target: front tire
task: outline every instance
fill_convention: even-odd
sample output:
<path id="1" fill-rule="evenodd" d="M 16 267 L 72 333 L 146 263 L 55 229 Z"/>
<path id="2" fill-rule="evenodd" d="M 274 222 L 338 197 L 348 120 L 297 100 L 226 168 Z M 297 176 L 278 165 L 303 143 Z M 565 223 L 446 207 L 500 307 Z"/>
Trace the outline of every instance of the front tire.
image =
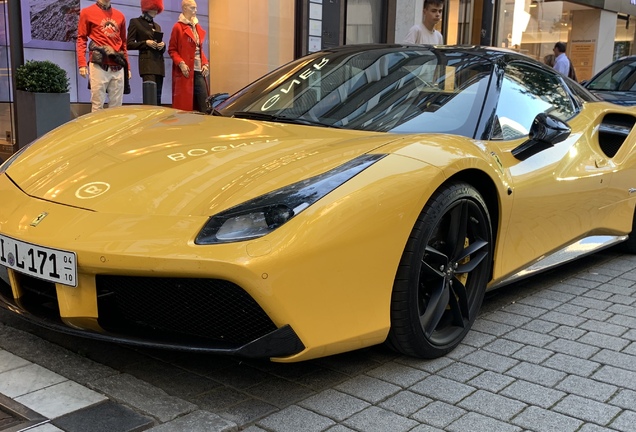
<path id="1" fill-rule="evenodd" d="M 402 256 L 393 289 L 391 304 L 391 328 L 387 341 L 390 347 L 404 354 L 424 358 L 434 358 L 442 356 L 454 349 L 466 335 L 473 323 L 481 306 L 491 269 L 492 257 L 492 234 L 490 218 L 486 204 L 476 189 L 466 183 L 454 183 L 442 188 L 434 194 L 422 211 L 412 231 Z"/>

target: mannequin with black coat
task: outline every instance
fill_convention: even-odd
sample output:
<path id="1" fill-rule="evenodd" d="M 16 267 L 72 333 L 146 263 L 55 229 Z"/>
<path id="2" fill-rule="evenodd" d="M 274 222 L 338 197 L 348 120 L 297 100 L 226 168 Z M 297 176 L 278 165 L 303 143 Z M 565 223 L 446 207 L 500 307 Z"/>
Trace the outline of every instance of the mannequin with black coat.
<path id="1" fill-rule="evenodd" d="M 143 81 L 151 81 L 156 83 L 157 93 L 157 104 L 161 106 L 161 99 L 163 82 L 165 74 L 165 67 L 163 55 L 166 49 L 161 28 L 154 20 L 155 16 L 163 11 L 163 0 L 141 0 L 142 16 L 130 20 L 127 35 L 127 50 L 139 50 L 139 73 Z"/>

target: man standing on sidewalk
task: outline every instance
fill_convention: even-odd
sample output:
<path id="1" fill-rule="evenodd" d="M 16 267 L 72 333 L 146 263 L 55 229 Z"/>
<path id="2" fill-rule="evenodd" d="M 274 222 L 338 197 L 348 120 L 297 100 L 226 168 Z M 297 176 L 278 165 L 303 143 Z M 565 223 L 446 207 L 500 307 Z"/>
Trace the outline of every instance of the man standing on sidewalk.
<path id="1" fill-rule="evenodd" d="M 553 50 L 555 57 L 554 69 L 566 76 L 568 76 L 570 71 L 570 61 L 565 53 L 566 51 L 566 45 L 562 42 L 557 42 L 554 47 Z"/>
<path id="2" fill-rule="evenodd" d="M 444 2 L 441 0 L 425 0 L 423 8 L 423 22 L 415 25 L 410 29 L 404 41 L 405 44 L 416 44 L 439 45 L 443 44 L 443 37 L 441 33 L 434 28 L 441 20 Z"/>
<path id="3" fill-rule="evenodd" d="M 103 109 L 107 92 L 109 97 L 109 107 L 116 107 L 121 106 L 126 82 L 130 79 L 126 42 L 126 24 L 124 14 L 112 7 L 110 0 L 97 0 L 95 4 L 81 10 L 78 27 L 77 48 L 79 74 L 85 78 L 89 77 L 89 86 L 91 93 L 92 112 Z M 89 63 L 86 57 L 87 49 L 89 49 Z M 92 42 L 87 47 L 88 39 Z"/>

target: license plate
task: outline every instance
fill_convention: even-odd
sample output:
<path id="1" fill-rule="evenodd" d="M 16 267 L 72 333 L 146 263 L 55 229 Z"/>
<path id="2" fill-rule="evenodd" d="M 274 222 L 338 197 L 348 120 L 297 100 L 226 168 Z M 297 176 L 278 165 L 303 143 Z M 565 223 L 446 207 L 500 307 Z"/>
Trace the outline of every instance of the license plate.
<path id="1" fill-rule="evenodd" d="M 47 281 L 75 287 L 77 286 L 77 278 L 76 253 L 57 249 L 49 248 L 25 242 L 2 235 L 0 235 L 0 264 L 21 273 L 27 274 Z"/>

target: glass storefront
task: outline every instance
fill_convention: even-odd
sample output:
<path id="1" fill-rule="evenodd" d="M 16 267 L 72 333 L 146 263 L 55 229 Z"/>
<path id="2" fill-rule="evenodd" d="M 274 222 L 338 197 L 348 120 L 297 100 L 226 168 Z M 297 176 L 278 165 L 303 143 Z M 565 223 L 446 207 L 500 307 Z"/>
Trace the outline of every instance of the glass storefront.
<path id="1" fill-rule="evenodd" d="M 369 43 L 382 43 L 382 38 L 383 12 L 384 2 L 379 0 L 347 0 L 346 9 L 346 45 Z"/>
<path id="2" fill-rule="evenodd" d="M 7 5 L 9 4 L 5 1 L 1 1 L 0 4 L 0 161 L 7 159 L 13 152 L 13 123 L 12 106 L 11 102 L 12 98 L 12 92 L 10 62 L 9 25 Z"/>
<path id="3" fill-rule="evenodd" d="M 262 75 L 292 60 L 304 51 L 339 44 L 381 43 L 393 38 L 387 36 L 387 31 L 396 31 L 396 41 L 420 17 L 423 0 L 240 0 L 198 0 L 198 17 L 207 34 L 205 48 L 211 63 L 210 93 L 235 92 Z M 485 12 L 484 0 L 446 0 L 442 31 L 447 44 L 476 44 L 485 23 L 489 18 L 495 25 L 480 35 L 490 40 L 491 29 L 493 34 L 492 44 L 521 52 L 540 60 L 552 52 L 555 42 L 560 41 L 567 43 L 567 54 L 576 66 L 579 80 L 587 79 L 612 60 L 635 52 L 636 14 L 630 14 L 634 6 L 622 6 L 616 11 L 602 10 L 594 1 L 506 0 L 494 2 L 494 17 Z M 60 64 L 68 71 L 71 82 L 71 100 L 77 108 L 88 104 L 90 96 L 86 80 L 77 75 L 75 43 L 79 10 L 92 4 L 95 0 L 15 0 L 21 7 L 24 59 L 52 60 Z M 12 95 L 7 0 L 0 0 L 0 152 L 11 147 L 13 136 Z M 167 35 L 180 14 L 180 0 L 164 1 L 165 11 L 156 18 Z M 141 82 L 137 70 L 137 52 L 131 52 L 132 83 L 133 92 L 124 98 L 124 103 L 142 103 Z M 113 0 L 113 5 L 122 11 L 128 20 L 140 15 L 139 0 Z M 171 104 L 171 60 L 165 53 L 167 75 L 164 84 L 164 103 Z M 598 52 L 598 46 L 613 48 Z M 50 18 L 59 15 L 64 19 L 55 20 Z M 387 23 L 388 16 L 397 21 Z"/>
<path id="4" fill-rule="evenodd" d="M 537 59 L 541 60 L 547 55 L 553 53 L 554 44 L 559 41 L 567 43 L 570 39 L 572 24 L 573 11 L 592 8 L 568 2 L 556 1 L 547 2 L 532 0 L 506 0 L 501 2 L 498 13 L 497 40 L 496 45 L 519 51 Z"/>
<path id="5" fill-rule="evenodd" d="M 634 37 L 636 30 L 636 17 L 623 14 L 618 14 L 617 17 L 616 31 L 613 56 L 613 61 L 624 56 L 636 53 L 636 47 L 634 43 Z"/>
<path id="6" fill-rule="evenodd" d="M 446 3 L 446 9 L 444 12 L 447 16 L 447 28 L 445 36 L 445 40 L 446 44 L 471 44 L 471 33 L 473 22 L 473 0 L 448 0 Z"/>
<path id="7" fill-rule="evenodd" d="M 495 45 L 512 49 L 526 54 L 538 60 L 543 60 L 548 55 L 553 54 L 554 43 L 561 41 L 567 44 L 566 53 L 576 68 L 578 80 L 588 80 L 598 71 L 615 59 L 635 52 L 634 39 L 636 20 L 631 16 L 567 1 L 529 0 L 505 0 L 500 2 L 497 11 Z M 598 47 L 613 47 L 612 51 L 599 51 Z"/>
<path id="8" fill-rule="evenodd" d="M 294 59 L 294 27 L 296 0 L 209 0 L 209 33 L 211 76 L 210 89 L 211 93 L 224 92 L 233 93 L 264 74 Z"/>

